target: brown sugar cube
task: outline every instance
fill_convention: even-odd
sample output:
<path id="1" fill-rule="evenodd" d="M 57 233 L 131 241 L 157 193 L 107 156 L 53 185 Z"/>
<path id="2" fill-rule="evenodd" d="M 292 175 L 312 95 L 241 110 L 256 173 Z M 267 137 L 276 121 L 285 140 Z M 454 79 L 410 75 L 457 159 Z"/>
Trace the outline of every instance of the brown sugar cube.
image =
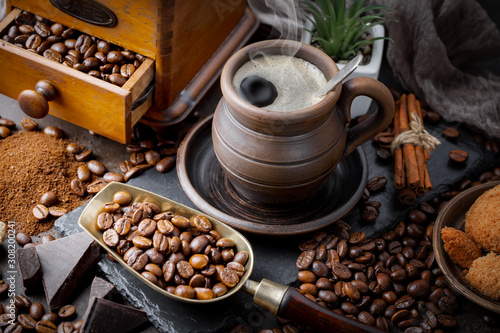
<path id="1" fill-rule="evenodd" d="M 493 252 L 490 253 L 475 260 L 470 267 L 469 271 L 465 277 L 469 283 L 483 294 L 495 300 L 500 300 L 500 256 Z"/>
<path id="2" fill-rule="evenodd" d="M 457 264 L 463 268 L 469 268 L 473 261 L 478 258 L 482 256 L 483 254 L 479 246 L 464 232 L 451 227 L 446 227 L 441 230 L 441 237 L 444 243 L 444 247 L 453 262 Z"/>
<path id="3" fill-rule="evenodd" d="M 497 186 L 483 193 L 474 203 L 466 214 L 465 231 L 485 252 L 493 251 L 500 254 L 500 185 Z"/>

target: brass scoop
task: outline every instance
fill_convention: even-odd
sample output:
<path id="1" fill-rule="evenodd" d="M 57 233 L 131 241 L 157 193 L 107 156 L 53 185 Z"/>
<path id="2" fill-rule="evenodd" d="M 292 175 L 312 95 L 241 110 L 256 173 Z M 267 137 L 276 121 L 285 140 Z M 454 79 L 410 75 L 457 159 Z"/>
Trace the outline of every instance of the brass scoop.
<path id="1" fill-rule="evenodd" d="M 326 309 L 307 299 L 294 288 L 265 279 L 259 283 L 249 279 L 254 265 L 254 254 L 250 243 L 241 233 L 219 221 L 191 208 L 151 192 L 132 186 L 120 183 L 112 182 L 99 192 L 89 203 L 82 213 L 78 221 L 78 225 L 87 232 L 112 256 L 129 271 L 151 288 L 169 298 L 184 302 L 200 304 L 216 302 L 231 296 L 241 289 L 253 295 L 254 302 L 278 316 L 307 324 L 308 326 L 324 332 L 343 332 L 347 333 L 366 332 L 382 332 L 377 329 L 350 319 Z M 133 202 L 150 202 L 156 204 L 163 211 L 171 211 L 177 214 L 188 216 L 201 214 L 209 218 L 215 230 L 219 232 L 223 238 L 231 238 L 235 243 L 237 250 L 248 252 L 248 259 L 245 265 L 245 272 L 237 285 L 229 290 L 225 295 L 207 300 L 190 299 L 181 297 L 168 292 L 145 278 L 135 270 L 130 267 L 117 252 L 105 244 L 102 239 L 102 232 L 96 226 L 97 217 L 102 211 L 103 204 L 113 202 L 113 195 L 118 191 L 125 191 L 132 195 Z"/>

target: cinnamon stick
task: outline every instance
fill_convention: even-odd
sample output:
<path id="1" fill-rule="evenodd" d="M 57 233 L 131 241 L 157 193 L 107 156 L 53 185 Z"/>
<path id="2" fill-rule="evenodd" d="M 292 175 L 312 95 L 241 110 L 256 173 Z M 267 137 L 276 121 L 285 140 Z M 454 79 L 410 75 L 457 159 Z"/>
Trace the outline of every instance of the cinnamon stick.
<path id="1" fill-rule="evenodd" d="M 417 164 L 417 168 L 419 176 L 420 181 L 417 187 L 416 186 L 416 191 L 418 195 L 422 195 L 426 193 L 425 184 L 425 170 L 427 169 L 426 164 L 426 160 L 425 156 L 424 149 L 421 145 L 414 145 L 415 149 L 415 153 Z M 410 122 L 415 117 L 419 118 L 422 123 L 422 119 L 418 114 L 418 105 L 417 107 L 418 102 L 416 99 L 415 95 L 412 93 L 408 95 L 408 113 Z"/>
<path id="2" fill-rule="evenodd" d="M 417 160 L 414 145 L 409 143 L 403 145 L 403 161 L 405 166 L 406 178 L 407 186 L 411 188 L 417 188 L 421 181 L 419 175 Z M 409 124 L 409 120 L 407 106 L 407 97 L 405 93 L 401 98 L 400 111 L 399 120 L 400 118 L 400 129 L 402 133 L 410 129 Z"/>
<path id="3" fill-rule="evenodd" d="M 394 153 L 394 185 L 396 189 L 400 189 L 404 188 L 406 184 L 405 177 L 402 149 L 399 146 Z M 401 133 L 400 129 L 399 110 L 401 101 L 399 99 L 395 104 L 395 110 L 393 123 L 394 131 L 394 137 L 397 137 Z"/>
<path id="4" fill-rule="evenodd" d="M 433 188 L 432 183 L 431 183 L 427 167 L 427 162 L 430 158 L 429 152 L 426 150 L 424 150 L 425 156 L 425 161 L 424 180 L 424 187 L 426 192 L 432 190 Z M 421 110 L 421 106 L 420 101 L 417 100 L 417 113 L 423 125 L 423 118 Z"/>

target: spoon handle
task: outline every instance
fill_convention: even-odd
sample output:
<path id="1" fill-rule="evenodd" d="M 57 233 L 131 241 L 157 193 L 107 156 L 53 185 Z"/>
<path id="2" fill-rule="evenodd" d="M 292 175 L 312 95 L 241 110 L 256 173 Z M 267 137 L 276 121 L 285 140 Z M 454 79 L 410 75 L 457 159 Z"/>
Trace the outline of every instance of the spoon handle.
<path id="1" fill-rule="evenodd" d="M 364 57 L 360 54 L 355 57 L 340 70 L 335 76 L 331 78 L 321 90 L 317 93 L 315 97 L 321 97 L 325 95 L 333 89 L 355 70 Z"/>

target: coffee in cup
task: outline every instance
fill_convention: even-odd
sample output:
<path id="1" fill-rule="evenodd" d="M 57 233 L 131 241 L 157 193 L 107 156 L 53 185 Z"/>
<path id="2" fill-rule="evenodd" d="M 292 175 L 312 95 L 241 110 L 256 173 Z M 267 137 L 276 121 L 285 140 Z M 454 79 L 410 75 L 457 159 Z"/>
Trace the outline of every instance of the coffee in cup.
<path id="1" fill-rule="evenodd" d="M 235 90 L 250 103 L 271 111 L 294 111 L 304 109 L 314 105 L 320 101 L 323 97 L 314 97 L 317 93 L 327 82 L 325 75 L 313 64 L 301 58 L 285 55 L 260 55 L 243 64 L 234 75 L 232 83 Z M 271 99 L 273 88 L 275 97 Z M 269 104 L 261 101 L 268 100 Z"/>

